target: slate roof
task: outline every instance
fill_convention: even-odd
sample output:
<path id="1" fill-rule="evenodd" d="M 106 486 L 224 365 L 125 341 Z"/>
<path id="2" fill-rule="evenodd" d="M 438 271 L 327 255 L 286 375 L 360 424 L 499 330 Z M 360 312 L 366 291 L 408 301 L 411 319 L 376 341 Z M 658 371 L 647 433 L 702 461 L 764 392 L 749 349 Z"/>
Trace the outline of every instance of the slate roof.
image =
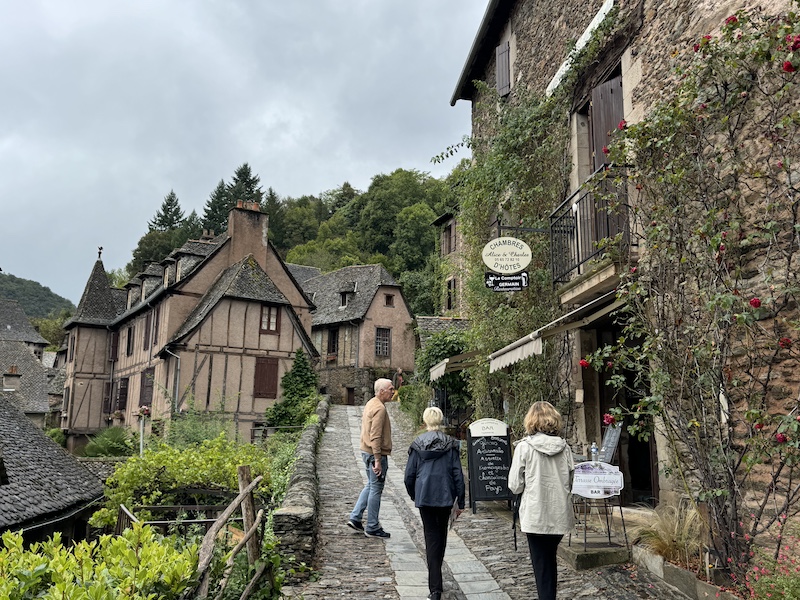
<path id="1" fill-rule="evenodd" d="M 278 289 L 251 254 L 222 271 L 218 277 L 182 325 L 175 333 L 169 343 L 178 342 L 196 328 L 207 316 L 222 298 L 231 298 L 285 305 L 290 304 L 286 298 Z"/>
<path id="2" fill-rule="evenodd" d="M 95 264 L 75 313 L 72 318 L 63 326 L 66 328 L 72 325 L 95 325 L 102 326 L 111 324 L 117 316 L 118 312 L 117 304 L 114 300 L 111 289 L 102 261 L 98 259 Z"/>
<path id="3" fill-rule="evenodd" d="M 57 517 L 67 511 L 83 506 L 103 495 L 102 482 L 41 431 L 26 417 L 6 400 L 0 396 L 0 452 L 8 482 L 0 486 L 0 530 L 28 526 Z"/>
<path id="4" fill-rule="evenodd" d="M 470 324 L 469 319 L 452 317 L 430 316 L 417 316 L 417 329 L 421 345 L 423 349 L 427 340 L 434 334 L 450 330 L 463 331 L 468 331 Z"/>
<path id="5" fill-rule="evenodd" d="M 382 265 L 361 265 L 347 267 L 309 279 L 303 284 L 303 288 L 317 306 L 312 318 L 312 326 L 321 326 L 355 320 L 363 320 L 380 286 L 400 287 Z M 348 292 L 347 306 L 341 307 L 341 292 Z"/>
<path id="6" fill-rule="evenodd" d="M 42 359 L 41 361 L 44 366 L 48 368 L 52 368 L 54 367 L 57 355 L 57 352 L 53 351 L 44 351 L 42 355 Z"/>
<path id="7" fill-rule="evenodd" d="M 286 263 L 286 266 L 296 281 L 302 286 L 307 281 L 322 274 L 319 268 L 310 266 Z"/>
<path id="8" fill-rule="evenodd" d="M 15 406 L 21 411 L 28 414 L 45 414 L 49 412 L 47 368 L 37 359 L 33 352 L 24 342 L 14 341 L 0 341 L 0 376 L 9 372 L 10 366 L 16 366 L 20 377 L 17 391 L 3 391 L 0 386 L 0 395 Z"/>
<path id="9" fill-rule="evenodd" d="M 33 327 L 19 303 L 15 300 L 0 299 L 0 340 L 20 341 L 35 344 L 47 345 L 48 341 L 41 336 Z"/>

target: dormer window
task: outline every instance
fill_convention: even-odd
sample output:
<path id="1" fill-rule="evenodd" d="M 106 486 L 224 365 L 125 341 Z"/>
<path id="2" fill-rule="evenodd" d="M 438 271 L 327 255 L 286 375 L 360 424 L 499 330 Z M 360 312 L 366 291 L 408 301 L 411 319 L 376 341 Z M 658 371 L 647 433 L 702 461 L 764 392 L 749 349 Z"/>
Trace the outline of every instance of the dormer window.
<path id="1" fill-rule="evenodd" d="M 342 308 L 347 306 L 348 302 L 348 293 L 346 292 L 340 292 L 340 307 Z"/>
<path id="2" fill-rule="evenodd" d="M 394 295 L 392 294 L 385 294 L 385 306 L 388 307 L 394 307 Z"/>

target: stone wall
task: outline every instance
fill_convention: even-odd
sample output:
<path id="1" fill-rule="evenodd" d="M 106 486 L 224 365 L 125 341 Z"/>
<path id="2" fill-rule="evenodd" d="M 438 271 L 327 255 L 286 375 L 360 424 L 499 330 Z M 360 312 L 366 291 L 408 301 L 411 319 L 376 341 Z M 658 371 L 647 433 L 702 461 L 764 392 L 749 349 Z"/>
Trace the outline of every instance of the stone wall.
<path id="1" fill-rule="evenodd" d="M 324 388 L 326 394 L 332 403 L 347 404 L 347 388 L 351 386 L 354 390 L 354 401 L 356 405 L 365 404 L 374 394 L 374 381 L 378 378 L 383 377 L 391 379 L 393 371 L 385 369 L 359 368 L 351 367 L 338 367 L 321 369 L 318 371 L 320 388 Z"/>
<path id="2" fill-rule="evenodd" d="M 319 497 L 317 474 L 317 447 L 328 419 L 330 403 L 327 398 L 319 402 L 316 411 L 320 421 L 307 427 L 302 434 L 297 446 L 294 470 L 281 508 L 273 513 L 273 531 L 280 540 L 280 549 L 282 554 L 295 557 L 297 561 L 312 565 L 317 536 Z"/>

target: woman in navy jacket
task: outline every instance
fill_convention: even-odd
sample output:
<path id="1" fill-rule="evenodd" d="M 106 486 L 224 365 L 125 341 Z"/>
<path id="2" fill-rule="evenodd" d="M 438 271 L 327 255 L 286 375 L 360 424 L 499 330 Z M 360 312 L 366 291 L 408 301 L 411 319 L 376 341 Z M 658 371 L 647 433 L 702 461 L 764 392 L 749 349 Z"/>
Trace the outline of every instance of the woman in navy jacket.
<path id="1" fill-rule="evenodd" d="M 409 449 L 409 458 L 406 466 L 404 482 L 409 495 L 419 510 L 423 524 L 428 570 L 429 600 L 440 600 L 443 591 L 442 578 L 442 565 L 445 551 L 451 512 L 455 511 L 455 517 L 461 514 L 465 505 L 465 486 L 460 458 L 459 441 L 439 431 L 443 418 L 441 409 L 429 406 L 422 415 L 427 431 L 416 438 Z"/>

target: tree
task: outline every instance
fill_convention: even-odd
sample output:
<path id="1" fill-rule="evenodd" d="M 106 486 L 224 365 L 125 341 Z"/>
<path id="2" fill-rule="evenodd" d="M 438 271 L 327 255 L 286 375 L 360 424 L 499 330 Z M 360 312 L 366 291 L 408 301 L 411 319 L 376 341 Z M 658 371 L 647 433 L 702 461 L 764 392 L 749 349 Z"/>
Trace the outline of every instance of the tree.
<path id="1" fill-rule="evenodd" d="M 269 235 L 270 239 L 277 249 L 285 255 L 287 249 L 284 244 L 285 236 L 285 215 L 286 209 L 284 204 L 271 186 L 264 195 L 262 203 L 262 210 L 269 216 Z"/>
<path id="2" fill-rule="evenodd" d="M 74 313 L 73 309 L 62 308 L 61 310 L 51 312 L 48 317 L 30 319 L 32 324 L 38 331 L 49 343 L 49 349 L 57 349 L 62 346 L 66 337 L 66 332 L 63 328 L 64 323 L 71 318 Z"/>
<path id="3" fill-rule="evenodd" d="M 113 288 L 123 288 L 130 278 L 126 268 L 117 268 L 106 272 L 109 284 Z"/>
<path id="4" fill-rule="evenodd" d="M 180 230 L 169 230 L 165 231 L 153 230 L 144 235 L 139 241 L 136 248 L 133 252 L 133 257 L 126 267 L 129 279 L 134 277 L 145 269 L 147 263 L 154 262 L 159 262 L 165 258 L 177 247 L 176 241 L 181 234 Z"/>
<path id="5" fill-rule="evenodd" d="M 282 393 L 281 401 L 267 409 L 265 416 L 266 425 L 271 427 L 286 426 L 301 426 L 313 412 L 316 405 L 317 396 L 318 376 L 303 350 L 298 348 L 292 368 L 283 377 L 281 381 Z"/>
<path id="6" fill-rule="evenodd" d="M 436 233 L 432 225 L 437 216 L 427 204 L 421 202 L 402 209 L 397 216 L 394 231 L 394 239 L 389 248 L 389 257 L 395 260 L 398 271 L 402 272 L 419 270 L 424 268 L 428 257 L 436 250 Z"/>
<path id="7" fill-rule="evenodd" d="M 442 278 L 439 271 L 439 258 L 434 254 L 428 254 L 424 269 L 407 271 L 400 275 L 399 280 L 403 289 L 403 294 L 413 315 L 437 315 L 441 307 L 442 299 Z"/>
<path id="8" fill-rule="evenodd" d="M 326 215 L 327 211 L 321 201 L 313 196 L 303 196 L 296 199 L 289 198 L 286 202 L 286 208 L 284 220 L 285 234 L 284 242 L 287 249 L 298 245 L 303 244 L 316 238 L 321 220 L 320 215 Z"/>
<path id="9" fill-rule="evenodd" d="M 190 214 L 183 222 L 179 228 L 181 231 L 181 237 L 184 238 L 178 245 L 179 246 L 191 239 L 198 239 L 201 237 L 203 228 L 202 223 L 195 210 L 193 210 Z"/>
<path id="10" fill-rule="evenodd" d="M 350 185 L 349 182 L 344 182 L 340 187 L 324 192 L 320 195 L 323 202 L 331 215 L 346 205 L 361 193 Z"/>
<path id="11" fill-rule="evenodd" d="M 238 201 L 248 202 L 261 204 L 263 193 L 260 187 L 260 177 L 252 172 L 248 163 L 244 163 L 237 168 L 231 181 L 226 187 L 226 191 L 229 207 L 235 206 Z"/>
<path id="12" fill-rule="evenodd" d="M 148 222 L 149 231 L 157 230 L 164 231 L 174 229 L 180 227 L 184 219 L 184 214 L 180 206 L 178 198 L 173 189 L 165 197 L 159 210 L 151 221 Z"/>
<path id="13" fill-rule="evenodd" d="M 226 190 L 226 183 L 221 179 L 215 188 L 211 193 L 204 206 L 204 212 L 202 222 L 202 227 L 211 231 L 216 234 L 221 233 L 227 229 L 227 221 L 231 206 Z"/>

